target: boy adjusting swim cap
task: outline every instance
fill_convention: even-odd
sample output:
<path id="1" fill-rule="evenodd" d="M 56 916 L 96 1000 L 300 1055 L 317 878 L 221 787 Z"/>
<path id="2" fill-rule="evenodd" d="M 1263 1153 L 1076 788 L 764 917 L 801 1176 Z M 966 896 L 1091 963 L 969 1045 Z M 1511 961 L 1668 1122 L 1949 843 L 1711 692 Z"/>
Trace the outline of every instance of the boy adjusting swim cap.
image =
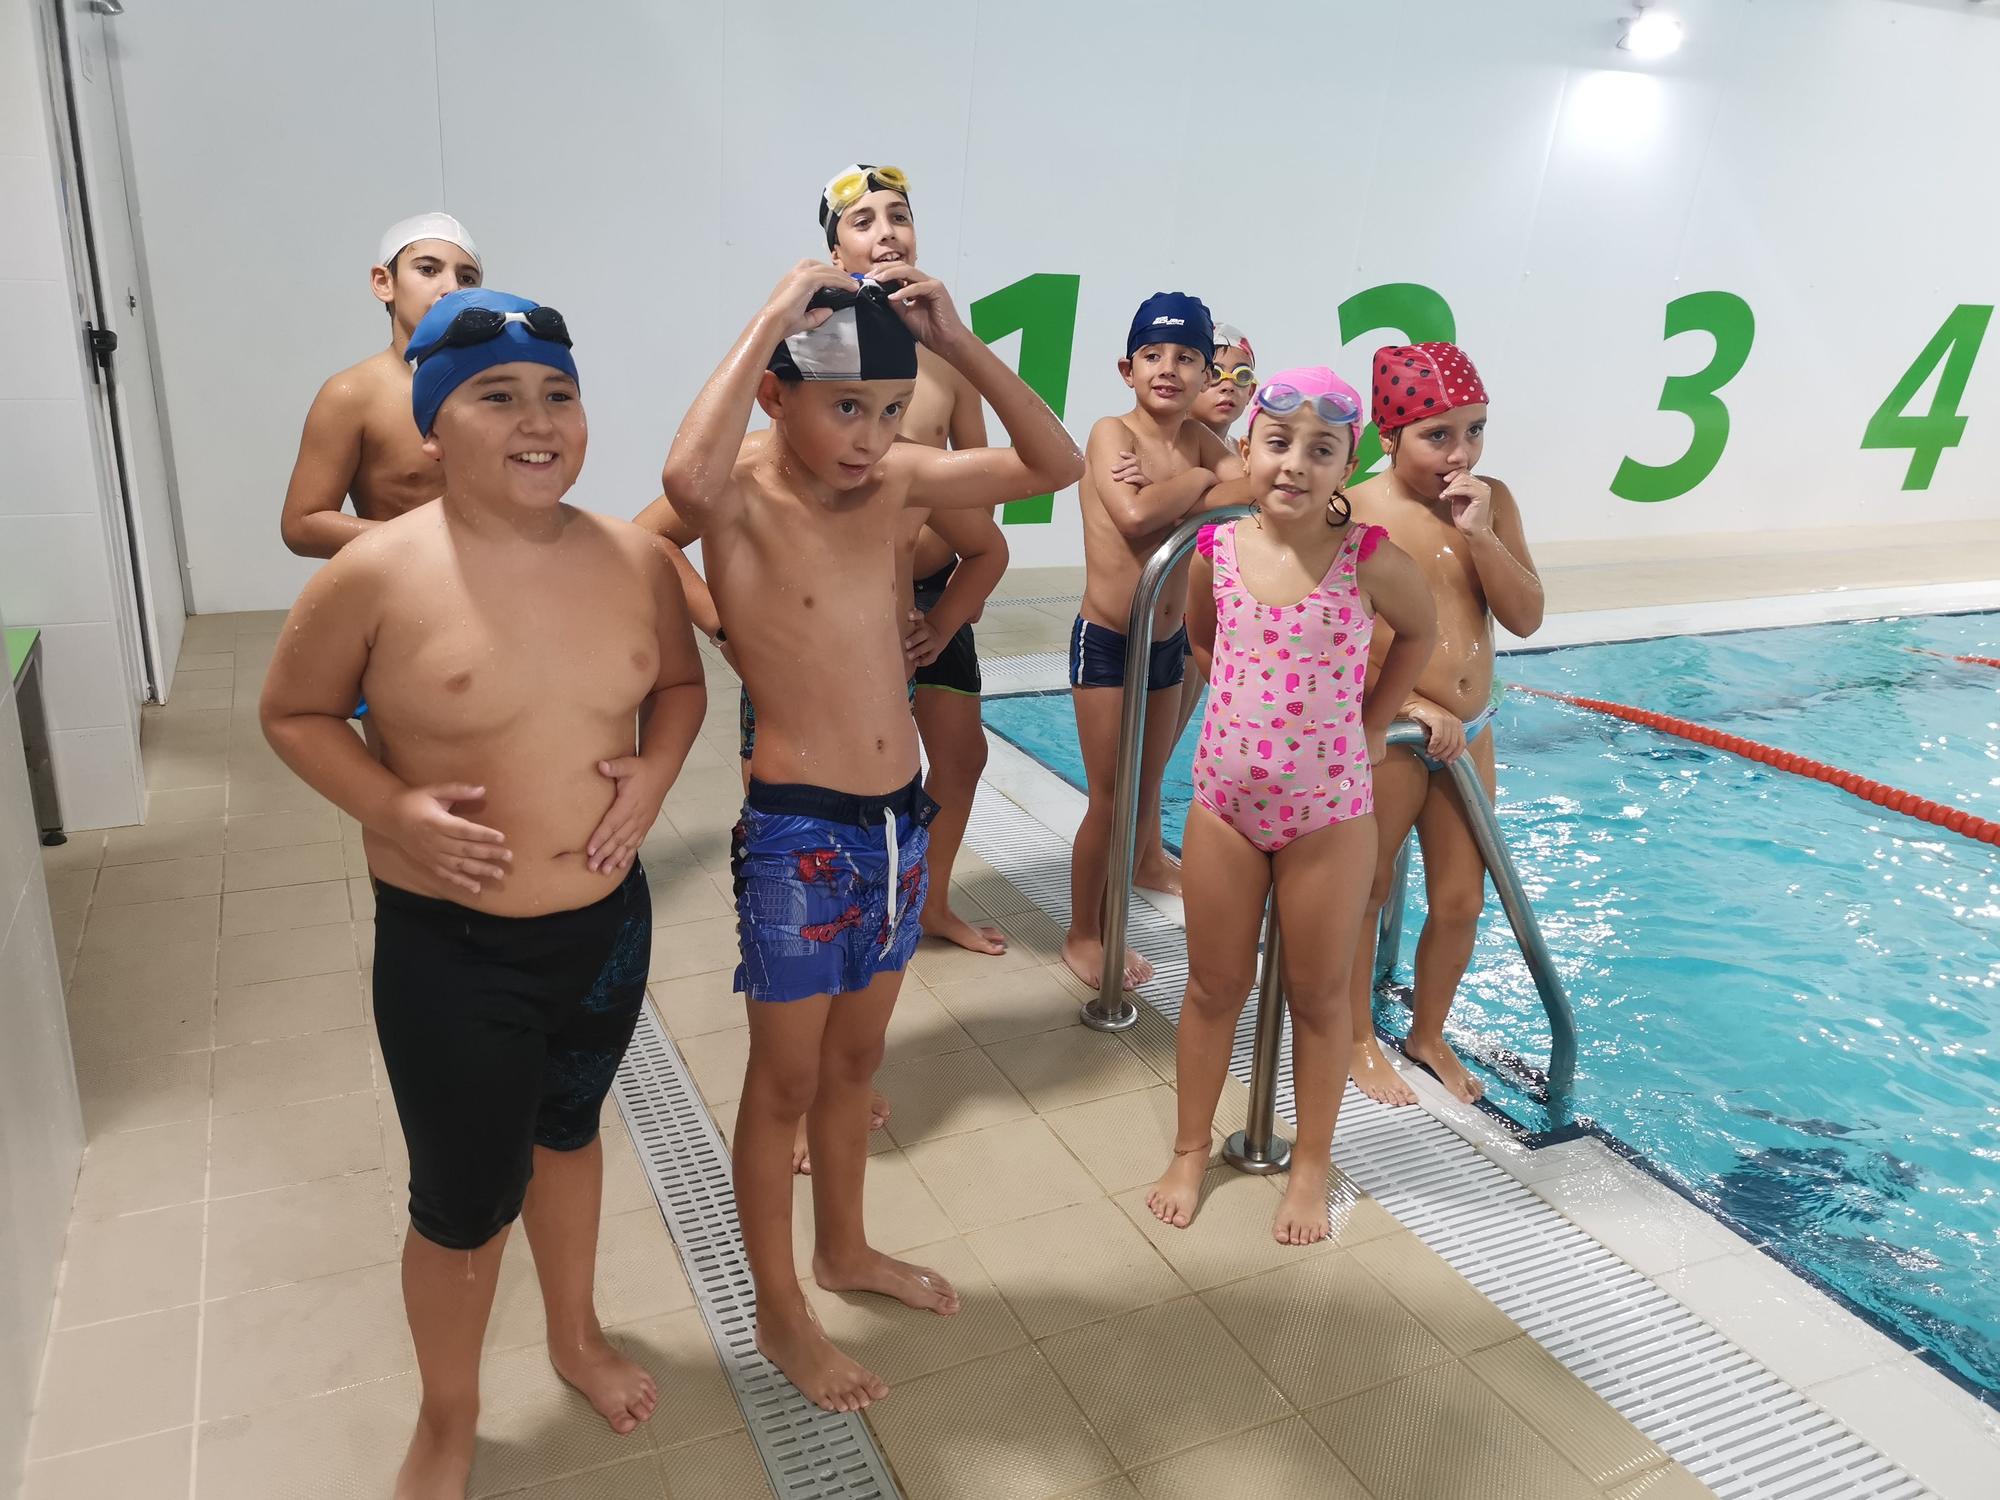
<path id="1" fill-rule="evenodd" d="M 1215 345 L 1213 322 L 1209 309 L 1199 298 L 1180 292 L 1157 292 L 1143 301 L 1131 322 L 1124 356 L 1128 359 L 1140 348 L 1155 344 L 1175 344 L 1195 349 L 1205 363 L 1212 358 Z"/>
<path id="2" fill-rule="evenodd" d="M 577 370 L 561 315 L 529 299 L 486 288 L 466 288 L 440 297 L 419 323 L 405 352 L 413 367 L 412 408 L 418 431 L 428 438 L 441 405 L 459 385 L 491 367 L 514 362 L 542 363 L 576 380 Z M 484 312 L 490 316 L 458 322 L 463 314 Z"/>
<path id="3" fill-rule="evenodd" d="M 917 340 L 889 302 L 891 291 L 871 278 L 857 276 L 852 290 L 826 288 L 815 294 L 808 307 L 833 309 L 831 316 L 817 328 L 794 334 L 777 345 L 766 367 L 782 380 L 856 381 L 915 380 L 918 366 Z"/>
<path id="4" fill-rule="evenodd" d="M 380 242 L 376 264 L 385 266 L 410 245 L 425 240 L 438 240 L 457 246 L 483 268 L 483 263 L 472 238 L 461 222 L 449 214 L 437 212 L 418 215 L 398 222 L 385 231 Z"/>
<path id="5" fill-rule="evenodd" d="M 1436 416 L 1459 406 L 1488 403 L 1488 394 L 1475 367 L 1462 350 L 1452 343 L 1431 342 L 1413 345 L 1383 347 L 1376 352 L 1373 363 L 1373 418 L 1379 431 L 1386 433 L 1423 418 Z"/>

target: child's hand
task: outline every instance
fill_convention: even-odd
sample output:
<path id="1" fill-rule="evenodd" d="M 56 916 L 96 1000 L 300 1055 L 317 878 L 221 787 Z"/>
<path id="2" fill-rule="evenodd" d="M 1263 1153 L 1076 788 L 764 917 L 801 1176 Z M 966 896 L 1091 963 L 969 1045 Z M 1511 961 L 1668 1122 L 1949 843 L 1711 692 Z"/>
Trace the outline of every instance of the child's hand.
<path id="1" fill-rule="evenodd" d="M 1467 744 L 1462 720 L 1439 706 L 1426 702 L 1415 702 L 1405 706 L 1403 716 L 1420 724 L 1427 732 L 1426 750 L 1432 759 L 1448 764 L 1465 754 Z"/>
<path id="2" fill-rule="evenodd" d="M 808 260 L 799 262 L 776 287 L 767 302 L 766 310 L 783 324 L 782 339 L 819 326 L 831 316 L 830 308 L 808 309 L 811 299 L 822 289 L 851 290 L 854 284 L 850 276 L 825 262 Z"/>
<path id="3" fill-rule="evenodd" d="M 890 301 L 912 333 L 927 347 L 941 353 L 953 337 L 965 331 L 949 293 L 942 283 L 904 262 L 888 262 L 873 267 L 870 274 L 883 284 L 895 287 Z"/>
<path id="4" fill-rule="evenodd" d="M 1111 474 L 1112 481 L 1142 489 L 1157 482 L 1156 477 L 1148 473 L 1138 455 L 1131 452 L 1121 452 Z"/>
<path id="5" fill-rule="evenodd" d="M 950 638 L 938 635 L 931 625 L 928 614 L 914 609 L 909 612 L 910 629 L 902 644 L 908 670 L 912 671 L 933 664 Z"/>
<path id="6" fill-rule="evenodd" d="M 1364 718 L 1363 729 L 1370 768 L 1379 766 L 1385 757 L 1387 748 L 1386 727 L 1369 724 Z"/>
<path id="7" fill-rule="evenodd" d="M 485 796 L 485 788 L 462 784 L 437 784 L 409 790 L 393 799 L 383 832 L 430 874 L 446 884 L 476 895 L 482 891 L 481 881 L 504 879 L 511 857 L 502 832 L 454 815 L 450 809 L 457 803 L 477 801 Z"/>
<path id="8" fill-rule="evenodd" d="M 1468 471 L 1458 471 L 1450 475 L 1440 497 L 1451 505 L 1453 523 L 1462 532 L 1472 535 L 1490 532 L 1492 527 L 1491 489 Z"/>
<path id="9" fill-rule="evenodd" d="M 638 848 L 656 820 L 670 779 L 656 766 L 635 755 L 598 763 L 598 771 L 616 784 L 615 798 L 586 845 L 586 868 L 595 873 L 616 873 L 629 867 Z"/>

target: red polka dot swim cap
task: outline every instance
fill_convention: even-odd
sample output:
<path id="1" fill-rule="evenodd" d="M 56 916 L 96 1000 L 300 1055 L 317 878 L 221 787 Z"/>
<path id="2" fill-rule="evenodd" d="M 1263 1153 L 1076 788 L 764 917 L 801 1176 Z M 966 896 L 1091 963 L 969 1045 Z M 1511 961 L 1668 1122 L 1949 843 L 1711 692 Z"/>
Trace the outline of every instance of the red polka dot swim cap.
<path id="1" fill-rule="evenodd" d="M 1415 421 L 1465 405 L 1486 403 L 1489 399 L 1481 378 L 1469 358 L 1453 343 L 1433 342 L 1424 344 L 1384 347 L 1376 352 L 1373 362 L 1372 393 L 1373 418 L 1380 432 L 1393 431 Z"/>

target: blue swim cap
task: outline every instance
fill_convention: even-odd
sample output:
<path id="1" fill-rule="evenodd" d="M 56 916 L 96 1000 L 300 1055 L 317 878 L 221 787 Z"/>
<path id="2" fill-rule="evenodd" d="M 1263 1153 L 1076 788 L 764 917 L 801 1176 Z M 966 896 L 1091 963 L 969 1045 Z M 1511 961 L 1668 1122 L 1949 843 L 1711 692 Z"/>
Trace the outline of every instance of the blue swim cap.
<path id="1" fill-rule="evenodd" d="M 438 411 L 450 393 L 467 380 L 492 367 L 513 362 L 539 362 L 577 379 L 577 369 L 568 345 L 537 336 L 519 321 L 507 322 L 493 338 L 465 345 L 446 345 L 441 340 L 455 318 L 469 309 L 526 313 L 540 305 L 529 299 L 486 288 L 467 288 L 448 293 L 432 306 L 415 329 L 405 354 L 414 367 L 412 402 L 417 429 L 426 437 L 431 434 Z"/>
<path id="2" fill-rule="evenodd" d="M 1174 292 L 1157 292 L 1144 301 L 1135 314 L 1128 333 L 1125 356 L 1128 360 L 1138 349 L 1153 344 L 1178 344 L 1195 349 L 1206 362 L 1214 357 L 1213 321 L 1209 310 L 1201 300 L 1189 294 Z"/>

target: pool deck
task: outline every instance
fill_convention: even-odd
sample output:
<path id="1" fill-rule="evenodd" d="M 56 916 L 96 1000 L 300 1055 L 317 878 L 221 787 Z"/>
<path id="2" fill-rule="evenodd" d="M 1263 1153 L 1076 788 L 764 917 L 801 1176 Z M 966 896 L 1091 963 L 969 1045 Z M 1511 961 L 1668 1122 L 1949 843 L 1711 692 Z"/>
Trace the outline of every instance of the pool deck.
<path id="1" fill-rule="evenodd" d="M 1368 1198 L 1315 1262 L 1344 1268 L 1336 1279 L 1259 1241 L 1269 1184 L 1219 1171 L 1202 1235 L 1163 1236 L 1134 1198 L 1170 1128 L 1171 1035 L 1157 1013 L 1121 1039 L 1074 1027 L 1075 990 L 1051 948 L 1052 903 L 968 850 L 958 892 L 1015 934 L 1015 958 L 989 961 L 925 945 L 890 1040 L 897 1119 L 881 1141 L 870 1216 L 962 1278 L 977 1304 L 946 1337 L 853 1299 L 826 1299 L 822 1310 L 899 1378 L 871 1425 L 910 1497 L 1214 1495 L 1254 1468 L 1276 1488 L 1415 1500 L 1476 1488 L 1490 1500 L 1568 1494 L 1659 1500 L 1702 1491 L 1692 1477 Z M 282 617 L 265 613 L 192 620 L 170 705 L 145 711 L 149 824 L 77 837 L 45 856 L 90 1137 L 23 1493 L 28 1500 L 382 1493 L 407 1432 L 415 1391 L 393 1267 L 406 1163 L 366 1020 L 374 912 L 356 827 L 290 778 L 255 730 L 255 695 Z M 1529 1150 L 1419 1076 L 1410 1081 L 1462 1161 L 1490 1162 L 1941 1497 L 1987 1496 L 2000 1463 L 2000 1416 L 1595 1140 Z M 610 1112 L 603 1257 L 605 1319 L 680 1399 L 635 1444 L 619 1445 L 546 1373 L 533 1274 L 510 1252 L 493 1334 L 477 1493 L 569 1500 L 760 1493 L 762 1475 L 616 1111 Z M 1893 548 L 1840 532 L 1769 554 L 1739 539 L 1689 539 L 1645 550 L 1543 547 L 1554 626 L 1640 628 L 1634 610 L 1758 624 L 1774 596 L 1822 609 L 1890 597 L 2000 604 L 2000 525 L 1900 530 Z M 657 902 L 653 1001 L 725 1131 L 745 1049 L 740 1007 L 730 999 L 726 845 L 735 789 L 733 678 L 708 652 L 711 718 L 645 852 Z M 979 629 L 991 677 L 1017 685 L 1058 684 L 1081 573 L 1050 568 L 1010 573 Z M 1036 827 L 1045 865 L 1059 866 L 1082 799 L 1051 773 L 993 736 L 972 842 L 997 818 Z M 1268 1334 L 1329 1318 L 1304 1375 Z M 1167 1387 L 1142 1378 L 1204 1350 L 1221 1373 Z M 1179 1401 L 1199 1429 L 1160 1432 L 1162 1404 Z M 1385 1130 L 1358 1106 L 1342 1117 L 1344 1138 Z M 1446 1424 L 1448 1445 L 1409 1428 L 1416 1407 Z M 1393 1343 L 1397 1372 L 1362 1369 Z"/>

